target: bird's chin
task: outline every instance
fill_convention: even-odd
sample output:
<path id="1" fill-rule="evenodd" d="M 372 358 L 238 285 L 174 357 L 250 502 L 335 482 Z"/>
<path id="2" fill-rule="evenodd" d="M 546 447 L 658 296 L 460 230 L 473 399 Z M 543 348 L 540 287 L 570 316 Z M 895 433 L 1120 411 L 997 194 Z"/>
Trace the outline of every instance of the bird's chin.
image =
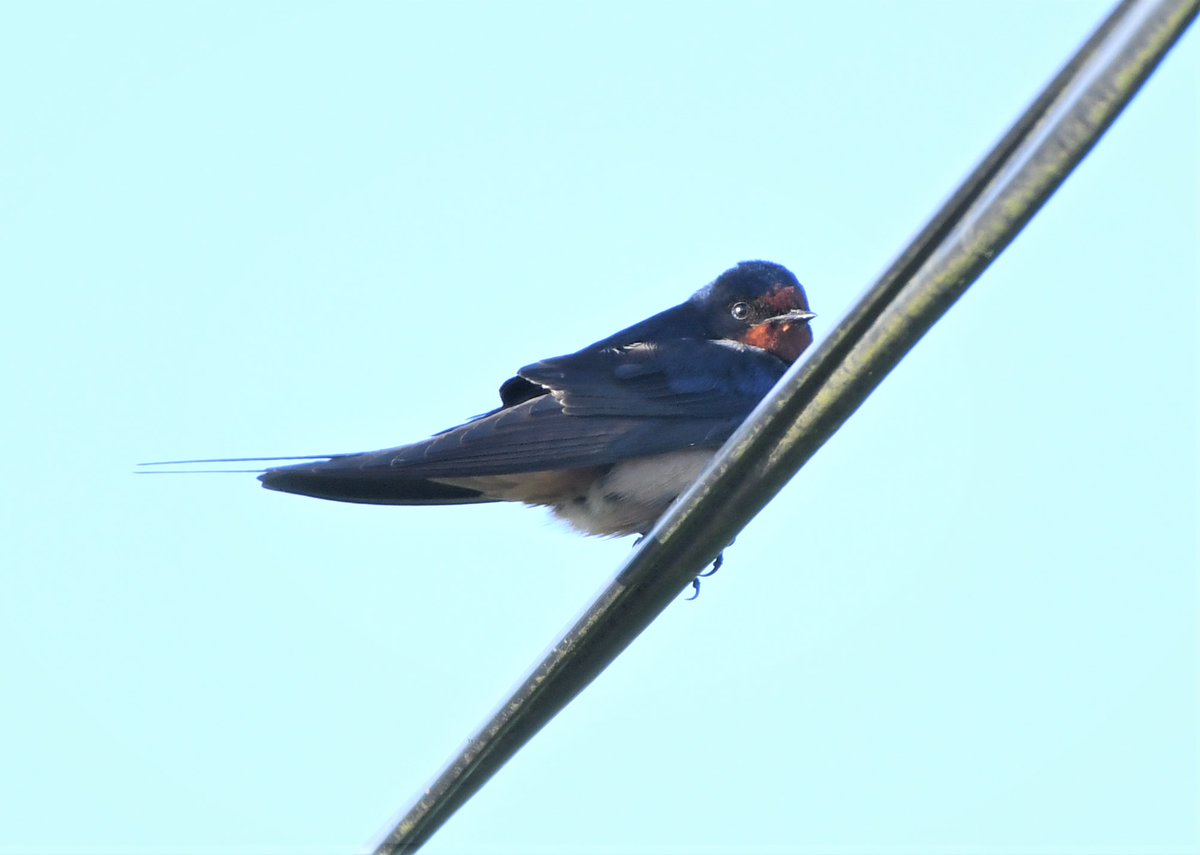
<path id="1" fill-rule="evenodd" d="M 813 335 L 806 321 L 797 322 L 785 321 L 775 322 L 769 321 L 757 325 L 749 329 L 741 341 L 746 344 L 766 350 L 789 364 L 795 361 L 813 341 Z"/>
<path id="2" fill-rule="evenodd" d="M 807 322 L 785 323 L 781 325 L 777 354 L 788 363 L 794 362 L 813 343 L 813 334 Z"/>

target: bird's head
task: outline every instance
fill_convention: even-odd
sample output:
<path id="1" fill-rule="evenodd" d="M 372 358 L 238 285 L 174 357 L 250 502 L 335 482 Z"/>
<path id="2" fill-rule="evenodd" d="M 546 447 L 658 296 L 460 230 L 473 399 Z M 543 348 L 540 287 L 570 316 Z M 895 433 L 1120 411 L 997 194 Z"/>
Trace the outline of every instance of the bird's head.
<path id="1" fill-rule="evenodd" d="M 693 295 L 690 301 L 700 313 L 706 327 L 714 338 L 731 340 L 768 351 L 788 363 L 794 362 L 814 340 L 808 322 L 816 315 L 810 311 L 804 289 L 791 272 L 781 265 L 763 261 L 746 261 L 723 273 L 713 282 Z"/>

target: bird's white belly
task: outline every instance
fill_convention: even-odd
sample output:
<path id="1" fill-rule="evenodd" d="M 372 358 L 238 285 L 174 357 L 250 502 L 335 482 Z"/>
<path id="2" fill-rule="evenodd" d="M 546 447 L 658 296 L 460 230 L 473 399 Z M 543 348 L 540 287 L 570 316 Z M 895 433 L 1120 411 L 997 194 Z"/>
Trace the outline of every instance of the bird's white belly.
<path id="1" fill-rule="evenodd" d="M 666 454 L 628 460 L 614 465 L 610 471 L 590 484 L 587 489 L 566 501 L 552 505 L 553 513 L 586 535 L 616 536 L 647 532 L 675 499 L 694 482 L 715 454 L 714 449 L 690 449 Z"/>

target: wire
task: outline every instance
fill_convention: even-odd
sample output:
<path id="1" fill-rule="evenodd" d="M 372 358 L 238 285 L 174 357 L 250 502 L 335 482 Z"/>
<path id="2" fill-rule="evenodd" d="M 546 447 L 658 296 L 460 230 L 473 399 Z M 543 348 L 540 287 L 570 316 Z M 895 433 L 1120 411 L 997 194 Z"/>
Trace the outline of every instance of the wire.
<path id="1" fill-rule="evenodd" d="M 707 470 L 646 537 L 592 603 L 378 843 L 376 855 L 415 851 L 543 726 L 593 680 L 697 576 L 861 404 L 886 375 L 1005 248 L 1103 134 L 1196 15 L 1200 0 L 1127 0 L 1116 7 L 943 206 L 809 359 L 793 367 L 722 449 Z"/>

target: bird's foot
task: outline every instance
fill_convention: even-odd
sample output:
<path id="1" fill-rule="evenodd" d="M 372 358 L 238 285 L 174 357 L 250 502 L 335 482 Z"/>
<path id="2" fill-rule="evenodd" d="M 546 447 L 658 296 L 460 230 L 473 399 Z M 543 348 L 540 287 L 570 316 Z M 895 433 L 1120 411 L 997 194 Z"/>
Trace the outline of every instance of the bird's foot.
<path id="1" fill-rule="evenodd" d="M 713 575 L 720 569 L 723 564 L 723 551 L 715 558 L 710 568 L 697 575 L 700 577 L 707 577 Z"/>
<path id="2" fill-rule="evenodd" d="M 709 577 L 718 571 L 723 564 L 723 551 L 714 560 L 710 568 L 705 571 L 700 573 L 691 582 L 693 592 L 691 596 L 687 597 L 687 600 L 694 600 L 699 596 L 700 588 L 700 579 L 704 577 Z"/>

